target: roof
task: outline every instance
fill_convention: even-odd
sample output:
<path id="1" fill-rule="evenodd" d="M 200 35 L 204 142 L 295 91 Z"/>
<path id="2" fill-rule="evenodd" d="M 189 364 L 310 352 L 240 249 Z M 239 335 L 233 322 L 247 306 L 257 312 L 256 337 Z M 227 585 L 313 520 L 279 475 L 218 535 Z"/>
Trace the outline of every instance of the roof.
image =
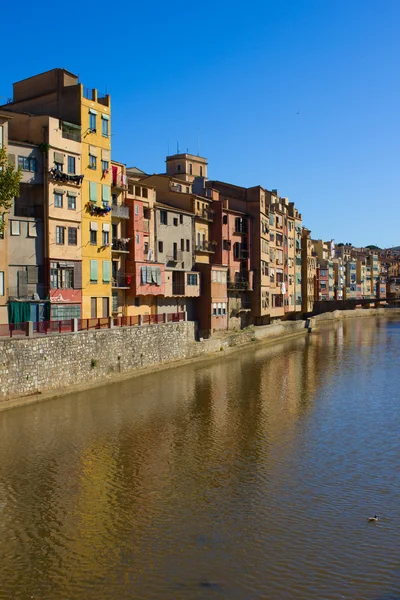
<path id="1" fill-rule="evenodd" d="M 142 175 L 148 176 L 148 174 L 140 169 L 134 166 L 132 167 L 127 167 L 126 169 L 127 173 L 137 174 Z"/>
<path id="2" fill-rule="evenodd" d="M 163 201 L 163 202 L 156 201 L 155 206 L 157 208 L 170 210 L 170 211 L 178 213 L 182 213 L 192 217 L 194 216 L 194 213 L 186 210 L 184 209 L 178 208 L 167 203 Z"/>

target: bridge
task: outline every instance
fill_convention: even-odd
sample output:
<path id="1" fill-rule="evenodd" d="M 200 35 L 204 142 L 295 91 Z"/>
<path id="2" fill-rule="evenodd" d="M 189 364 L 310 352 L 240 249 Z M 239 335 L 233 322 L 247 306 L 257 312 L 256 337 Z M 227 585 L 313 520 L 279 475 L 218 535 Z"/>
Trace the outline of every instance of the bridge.
<path id="1" fill-rule="evenodd" d="M 328 312 L 333 312 L 337 310 L 352 310 L 356 308 L 361 308 L 380 307 L 388 305 L 400 305 L 400 297 L 392 298 L 386 298 L 370 297 L 368 298 L 354 298 L 342 300 L 335 300 L 315 301 L 311 316 Z"/>

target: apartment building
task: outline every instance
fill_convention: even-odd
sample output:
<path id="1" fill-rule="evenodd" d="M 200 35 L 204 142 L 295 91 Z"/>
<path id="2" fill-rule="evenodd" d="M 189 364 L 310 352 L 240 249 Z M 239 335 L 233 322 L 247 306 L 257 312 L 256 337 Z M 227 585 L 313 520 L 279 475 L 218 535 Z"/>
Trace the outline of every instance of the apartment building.
<path id="1" fill-rule="evenodd" d="M 6 107 L 15 112 L 50 116 L 62 120 L 62 130 L 81 142 L 81 162 L 80 175 L 84 177 L 81 188 L 82 211 L 81 216 L 82 286 L 82 317 L 108 317 L 111 309 L 111 246 L 107 241 L 111 228 L 111 173 L 108 166 L 110 162 L 110 123 L 111 113 L 109 96 L 100 94 L 97 90 L 84 87 L 78 80 L 77 76 L 63 69 L 54 69 L 13 84 L 13 100 Z M 59 170 L 60 164 L 55 159 L 55 168 Z"/>
<path id="2" fill-rule="evenodd" d="M 157 301 L 165 296 L 165 263 L 158 260 L 156 248 L 156 193 L 153 187 L 144 185 L 139 178 L 145 174 L 137 169 L 127 169 L 128 183 L 128 191 L 126 195 L 126 202 L 129 209 L 129 218 L 126 231 L 129 239 L 120 241 L 129 244 L 129 253 L 126 257 L 126 265 L 127 283 L 130 289 L 126 293 L 126 303 L 125 308 L 127 316 L 132 316 L 157 314 Z"/>
<path id="3" fill-rule="evenodd" d="M 313 309 L 316 296 L 316 285 L 317 263 L 317 259 L 313 244 L 311 237 L 311 231 L 303 227 L 302 232 L 302 238 L 301 242 L 302 248 L 302 308 L 304 313 L 310 313 Z"/>
<path id="4" fill-rule="evenodd" d="M 112 304 L 111 311 L 113 316 L 127 316 L 127 293 L 130 289 L 131 281 L 131 275 L 127 273 L 126 263 L 131 237 L 127 234 L 131 208 L 127 202 L 128 181 L 126 171 L 126 165 L 112 160 L 111 163 L 111 233 L 108 242 L 111 246 L 112 259 L 111 270 Z"/>
<path id="5" fill-rule="evenodd" d="M 0 234 L 0 324 L 8 323 L 8 240 L 9 234 L 8 215 L 3 213 L 0 217 L 4 225 L 4 230 Z M 10 116 L 0 111 L 0 148 L 4 147 L 8 149 L 8 124 Z"/>
<path id="6" fill-rule="evenodd" d="M 23 169 L 23 180 L 30 184 L 27 189 L 22 184 L 20 198 L 15 198 L 15 209 L 20 217 L 39 219 L 35 244 L 31 243 L 32 248 L 21 247 L 22 258 L 28 256 L 33 261 L 33 250 L 43 253 L 43 265 L 38 263 L 36 293 L 41 299 L 48 298 L 49 304 L 46 314 L 41 310 L 39 317 L 55 320 L 69 319 L 81 316 L 82 288 L 81 222 L 82 214 L 82 203 L 81 190 L 83 177 L 81 173 L 81 148 L 79 128 L 53 117 L 11 112 L 12 119 L 10 131 L 14 140 L 13 161 Z M 30 147 L 21 141 L 30 139 Z M 32 292 L 32 281 L 28 285 L 28 292 Z M 36 155 L 31 154 L 34 147 Z M 44 238 L 40 243 L 39 235 Z"/>
<path id="7" fill-rule="evenodd" d="M 44 268 L 45 264 L 44 251 L 45 243 L 44 220 L 43 158 L 39 147 L 33 144 L 8 140 L 9 161 L 22 168 L 22 176 L 20 184 L 20 194 L 15 199 L 8 215 L 8 286 L 9 314 L 10 322 L 20 322 L 29 320 L 35 322 L 48 319 L 49 311 L 47 296 L 47 287 L 44 280 Z"/>

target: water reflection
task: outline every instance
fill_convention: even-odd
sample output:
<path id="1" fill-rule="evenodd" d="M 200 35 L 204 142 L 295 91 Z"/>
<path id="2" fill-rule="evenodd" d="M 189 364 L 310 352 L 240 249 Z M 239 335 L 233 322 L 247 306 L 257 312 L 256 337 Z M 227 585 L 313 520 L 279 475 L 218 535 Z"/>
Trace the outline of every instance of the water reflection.
<path id="1" fill-rule="evenodd" d="M 324 326 L 315 334 L 271 346 L 258 345 L 232 355 L 151 375 L 58 400 L 0 414 L 0 598 L 80 599 L 135 598 L 375 598 L 399 591 L 395 568 L 399 557 L 395 524 L 400 515 L 397 500 L 398 424 L 400 420 L 396 375 L 400 349 L 400 324 L 375 318 Z M 365 528 L 364 516 L 382 507 L 385 517 L 376 529 Z"/>

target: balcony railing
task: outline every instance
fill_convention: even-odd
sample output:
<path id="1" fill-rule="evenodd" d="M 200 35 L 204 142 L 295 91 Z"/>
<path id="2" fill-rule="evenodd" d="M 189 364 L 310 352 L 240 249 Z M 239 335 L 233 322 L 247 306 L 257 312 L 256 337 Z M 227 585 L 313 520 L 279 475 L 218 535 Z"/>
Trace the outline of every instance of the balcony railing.
<path id="1" fill-rule="evenodd" d="M 73 175 L 65 173 L 55 168 L 53 168 L 49 170 L 50 177 L 55 181 L 59 181 L 65 183 L 72 183 L 77 185 L 81 185 L 85 175 Z"/>
<path id="2" fill-rule="evenodd" d="M 214 212 L 213 210 L 203 209 L 196 213 L 196 217 L 197 216 L 203 219 L 211 222 L 214 221 Z"/>
<path id="3" fill-rule="evenodd" d="M 129 251 L 129 242 L 130 240 L 122 238 L 113 238 L 112 241 L 112 251 L 115 252 L 124 252 L 128 253 Z"/>
<path id="4" fill-rule="evenodd" d="M 235 233 L 246 234 L 248 233 L 248 230 L 246 225 L 244 224 L 236 224 L 235 227 Z"/>
<path id="5" fill-rule="evenodd" d="M 112 277 L 112 288 L 119 289 L 129 289 L 131 284 L 132 279 L 133 278 L 129 275 L 118 273 Z"/>
<path id="6" fill-rule="evenodd" d="M 166 258 L 168 262 L 182 262 L 183 260 L 183 252 L 181 251 L 177 251 L 170 255 L 167 255 Z"/>
<path id="7" fill-rule="evenodd" d="M 237 291 L 245 291 L 250 289 L 250 285 L 248 281 L 242 280 L 232 281 L 228 280 L 227 284 L 227 288 L 228 290 Z"/>
<path id="8" fill-rule="evenodd" d="M 113 203 L 112 208 L 112 217 L 117 218 L 129 219 L 129 207 L 122 205 L 114 205 Z"/>
<path id="9" fill-rule="evenodd" d="M 216 247 L 216 243 L 208 242 L 209 241 L 206 241 L 196 244 L 196 252 L 208 252 L 212 253 L 215 252 Z"/>

